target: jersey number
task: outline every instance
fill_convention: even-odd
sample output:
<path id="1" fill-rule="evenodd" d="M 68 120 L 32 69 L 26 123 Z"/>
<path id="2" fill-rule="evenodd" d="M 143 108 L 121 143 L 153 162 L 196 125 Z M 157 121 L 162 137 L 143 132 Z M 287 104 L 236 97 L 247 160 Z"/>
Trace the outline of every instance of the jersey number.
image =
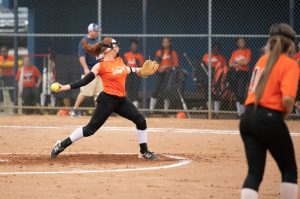
<path id="1" fill-rule="evenodd" d="M 260 67 L 255 67 L 255 69 L 253 71 L 250 83 L 248 92 L 254 92 L 258 83 L 260 76 L 263 70 L 264 69 L 258 68 Z"/>

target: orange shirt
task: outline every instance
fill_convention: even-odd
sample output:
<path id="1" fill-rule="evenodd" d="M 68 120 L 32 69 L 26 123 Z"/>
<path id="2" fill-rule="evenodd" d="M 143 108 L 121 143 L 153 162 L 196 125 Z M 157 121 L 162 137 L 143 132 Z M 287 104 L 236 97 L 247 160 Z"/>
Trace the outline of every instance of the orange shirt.
<path id="1" fill-rule="evenodd" d="M 226 64 L 227 66 L 226 61 L 223 55 L 216 55 L 212 54 L 211 59 L 212 68 L 213 67 L 216 69 L 221 66 L 222 67 L 226 66 Z M 207 53 L 203 56 L 202 61 L 207 65 L 208 65 L 209 59 L 208 53 Z"/>
<path id="2" fill-rule="evenodd" d="M 233 52 L 229 61 L 230 64 L 232 64 L 232 63 L 240 61 L 245 59 L 249 63 L 251 59 L 251 50 L 247 48 L 245 49 L 238 49 Z M 237 69 L 244 71 L 249 71 L 249 65 L 246 65 L 242 66 L 238 66 Z"/>
<path id="3" fill-rule="evenodd" d="M 178 59 L 177 52 L 174 50 L 172 50 L 172 56 L 171 58 L 169 50 L 164 50 L 163 55 L 162 57 L 161 54 L 161 50 L 158 50 L 156 53 L 156 57 L 161 57 L 162 59 L 161 64 L 160 62 L 160 66 L 176 66 L 176 68 L 179 64 L 178 63 Z"/>
<path id="4" fill-rule="evenodd" d="M 299 67 L 297 63 L 286 55 L 285 54 L 281 54 L 278 60 L 274 65 L 266 84 L 263 95 L 259 101 L 259 105 L 271 109 L 280 111 L 285 112 L 283 105 L 282 98 L 284 96 L 288 96 L 295 97 L 298 85 L 299 73 Z M 248 95 L 244 105 L 254 104 L 255 100 L 255 89 L 261 73 L 263 70 L 269 56 L 270 55 L 266 54 L 259 59 L 254 68 L 248 90 Z"/>
<path id="5" fill-rule="evenodd" d="M 23 76 L 23 87 L 34 87 L 37 83 L 38 78 L 41 78 L 41 74 L 39 70 L 36 66 L 24 66 Z M 16 80 L 19 81 L 22 69 L 19 69 L 17 73 Z"/>
<path id="6" fill-rule="evenodd" d="M 14 56 L 10 55 L 9 54 L 7 58 L 6 61 L 2 55 L 0 57 L 0 66 L 4 64 L 5 62 L 6 67 L 2 66 L 1 69 L 2 72 L 0 73 L 4 76 L 13 76 L 14 74 Z M 10 65 L 9 66 L 9 67 L 6 66 Z"/>
<path id="7" fill-rule="evenodd" d="M 106 61 L 100 62 L 100 67 L 98 75 L 100 76 L 103 84 L 103 91 L 108 94 L 116 96 L 122 97 L 126 96 L 126 91 L 125 86 L 127 74 L 127 71 L 124 63 L 122 59 L 123 58 L 118 57 L 113 61 Z"/>
<path id="8" fill-rule="evenodd" d="M 127 66 L 134 67 L 140 67 L 142 66 L 144 62 L 144 58 L 142 54 L 140 53 L 134 53 L 131 51 L 124 53 L 124 59 Z"/>
<path id="9" fill-rule="evenodd" d="M 300 68 L 300 52 L 296 53 L 293 57 L 293 58 L 299 65 Z M 299 77 L 300 79 L 300 75 L 299 73 Z"/>

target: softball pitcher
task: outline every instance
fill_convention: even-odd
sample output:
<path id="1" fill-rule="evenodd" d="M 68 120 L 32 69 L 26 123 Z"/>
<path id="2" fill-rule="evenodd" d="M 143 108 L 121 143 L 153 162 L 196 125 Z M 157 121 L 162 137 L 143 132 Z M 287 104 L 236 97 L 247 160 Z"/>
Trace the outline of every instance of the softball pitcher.
<path id="1" fill-rule="evenodd" d="M 294 30 L 286 24 L 274 24 L 271 28 L 266 50 L 266 54 L 261 57 L 256 64 L 254 69 L 248 90 L 247 98 L 245 102 L 246 110 L 241 118 L 240 125 L 240 133 L 244 144 L 248 165 L 248 173 L 243 185 L 241 196 L 242 199 L 258 199 L 258 194 L 259 186 L 262 181 L 265 167 L 267 149 L 269 151 L 279 167 L 281 174 L 281 182 L 280 199 L 297 199 L 297 169 L 293 145 L 289 131 L 284 121 L 284 117 L 292 111 L 295 100 L 299 76 L 299 66 L 289 55 L 294 52 L 295 44 L 294 45 L 295 34 Z"/>
<path id="2" fill-rule="evenodd" d="M 125 83 L 127 74 L 134 73 L 141 77 L 146 77 L 155 73 L 158 68 L 158 64 L 154 61 L 147 60 L 141 68 L 132 68 L 124 65 L 122 58 L 118 57 L 119 47 L 117 42 L 113 38 L 107 37 L 100 42 L 90 46 L 84 39 L 82 42 L 84 49 L 89 53 L 95 56 L 103 53 L 104 55 L 103 61 L 95 64 L 90 73 L 89 73 L 82 79 L 67 85 L 59 85 L 59 91 L 64 91 L 79 88 L 91 82 L 97 76 L 101 77 L 103 85 L 103 92 L 97 97 L 97 106 L 89 123 L 82 128 L 76 129 L 69 137 L 62 141 L 60 141 L 56 144 L 51 153 L 51 157 L 54 158 L 60 153 L 73 143 L 81 138 L 93 135 L 104 123 L 113 112 L 114 112 L 125 118 L 130 120 L 135 123 L 137 130 L 137 135 L 140 146 L 140 153 L 143 158 L 153 160 L 157 159 L 156 154 L 148 150 L 147 143 L 147 126 L 145 118 L 139 113 L 137 109 L 126 97 Z"/>

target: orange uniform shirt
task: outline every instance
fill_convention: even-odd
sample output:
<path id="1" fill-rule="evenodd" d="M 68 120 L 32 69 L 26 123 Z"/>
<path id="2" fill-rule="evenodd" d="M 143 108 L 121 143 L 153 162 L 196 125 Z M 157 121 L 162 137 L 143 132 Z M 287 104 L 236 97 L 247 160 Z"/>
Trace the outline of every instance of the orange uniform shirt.
<path id="1" fill-rule="evenodd" d="M 118 57 L 113 61 L 106 61 L 100 62 L 100 67 L 98 75 L 100 76 L 103 84 L 103 91 L 108 94 L 116 96 L 122 97 L 126 96 L 126 91 L 125 86 L 126 82 L 127 72 L 125 65 L 122 59 L 123 58 Z"/>
<path id="2" fill-rule="evenodd" d="M 160 64 L 162 66 L 175 66 L 177 67 L 179 65 L 178 60 L 178 56 L 176 51 L 174 50 L 172 50 L 172 56 L 171 58 L 169 50 L 164 50 L 163 55 L 161 55 L 161 50 L 158 50 L 156 53 L 156 57 L 162 57 L 162 60 Z"/>
<path id="3" fill-rule="evenodd" d="M 213 55 L 213 53 L 211 57 L 211 61 L 212 67 L 214 67 L 216 70 L 218 67 L 222 67 L 227 66 L 226 61 L 223 55 Z M 207 65 L 208 65 L 209 59 L 208 53 L 207 53 L 203 56 L 202 61 Z"/>
<path id="4" fill-rule="evenodd" d="M 13 67 L 1 67 L 1 72 L 2 70 L 1 74 L 4 76 L 13 76 L 14 74 L 14 56 L 10 55 L 9 54 L 6 60 L 5 60 L 3 56 L 0 56 L 0 65 L 4 64 L 5 62 L 7 66 L 8 65 L 10 65 Z"/>
<path id="5" fill-rule="evenodd" d="M 293 57 L 293 58 L 299 65 L 300 68 L 300 52 L 296 53 Z M 299 77 L 300 79 L 300 75 L 299 73 Z"/>
<path id="6" fill-rule="evenodd" d="M 282 101 L 282 96 L 288 96 L 295 97 L 296 95 L 298 85 L 299 73 L 299 67 L 297 63 L 286 55 L 282 53 L 279 58 L 275 64 L 267 81 L 264 91 L 263 95 L 259 101 L 259 105 L 271 109 L 280 111 L 285 112 Z M 254 104 L 255 100 L 255 89 L 257 85 L 260 75 L 263 70 L 269 56 L 270 55 L 266 54 L 259 59 L 254 68 L 248 90 L 248 95 L 244 105 Z"/>
<path id="7" fill-rule="evenodd" d="M 246 59 L 248 63 L 250 62 L 251 58 L 251 50 L 247 48 L 245 49 L 238 49 L 233 52 L 229 61 L 230 64 L 236 62 L 240 61 L 244 59 Z M 236 68 L 243 71 L 249 71 L 249 65 L 243 65 L 245 66 L 240 66 Z"/>
<path id="8" fill-rule="evenodd" d="M 124 53 L 124 59 L 127 66 L 134 67 L 140 67 L 142 66 L 144 62 L 144 58 L 142 54 L 140 53 L 134 53 L 131 51 Z"/>
<path id="9" fill-rule="evenodd" d="M 24 66 L 23 76 L 23 87 L 34 87 L 37 83 L 38 78 L 41 78 L 41 74 L 39 70 L 36 66 Z M 17 81 L 19 81 L 21 73 L 21 69 L 19 69 L 16 77 Z"/>

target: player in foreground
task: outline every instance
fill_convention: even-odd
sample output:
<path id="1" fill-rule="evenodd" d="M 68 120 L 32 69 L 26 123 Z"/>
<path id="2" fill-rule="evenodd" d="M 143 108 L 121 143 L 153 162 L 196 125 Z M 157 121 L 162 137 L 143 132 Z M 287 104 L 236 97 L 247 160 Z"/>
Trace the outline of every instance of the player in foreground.
<path id="1" fill-rule="evenodd" d="M 137 109 L 126 97 L 125 84 L 127 74 L 135 73 L 141 77 L 146 77 L 155 73 L 158 68 L 158 64 L 154 61 L 147 60 L 141 68 L 133 68 L 126 66 L 123 62 L 122 58 L 118 57 L 119 47 L 117 42 L 113 38 L 107 37 L 100 42 L 89 46 L 85 40 L 82 41 L 83 46 L 86 51 L 92 55 L 97 56 L 103 53 L 104 57 L 102 61 L 94 65 L 90 72 L 82 79 L 67 85 L 59 85 L 59 89 L 56 91 L 66 91 L 72 89 L 76 89 L 86 85 L 94 79 L 97 75 L 101 77 L 103 84 L 103 92 L 98 96 L 96 108 L 90 121 L 86 126 L 77 129 L 66 139 L 56 144 L 51 153 L 51 157 L 54 158 L 60 153 L 73 143 L 81 138 L 93 135 L 104 123 L 113 112 L 114 112 L 125 118 L 130 120 L 136 124 L 138 141 L 140 145 L 140 152 L 143 158 L 153 160 L 157 159 L 156 154 L 148 150 L 147 143 L 147 126 L 145 118 L 139 113 Z"/>
<path id="2" fill-rule="evenodd" d="M 291 113 L 295 100 L 299 76 L 299 66 L 290 56 L 294 51 L 295 46 L 294 42 L 295 36 L 295 32 L 291 27 L 286 24 L 274 24 L 270 30 L 270 36 L 266 48 L 267 52 L 256 63 L 248 90 L 248 95 L 245 103 L 246 107 L 246 112 L 242 115 L 240 123 L 240 132 L 245 148 L 248 165 L 248 174 L 244 182 L 241 194 L 241 199 L 257 199 L 259 186 L 262 181 L 264 172 L 267 149 L 275 160 L 281 172 L 281 180 L 280 199 L 297 199 L 297 169 L 293 145 L 289 131 L 284 121 L 284 117 Z"/>

